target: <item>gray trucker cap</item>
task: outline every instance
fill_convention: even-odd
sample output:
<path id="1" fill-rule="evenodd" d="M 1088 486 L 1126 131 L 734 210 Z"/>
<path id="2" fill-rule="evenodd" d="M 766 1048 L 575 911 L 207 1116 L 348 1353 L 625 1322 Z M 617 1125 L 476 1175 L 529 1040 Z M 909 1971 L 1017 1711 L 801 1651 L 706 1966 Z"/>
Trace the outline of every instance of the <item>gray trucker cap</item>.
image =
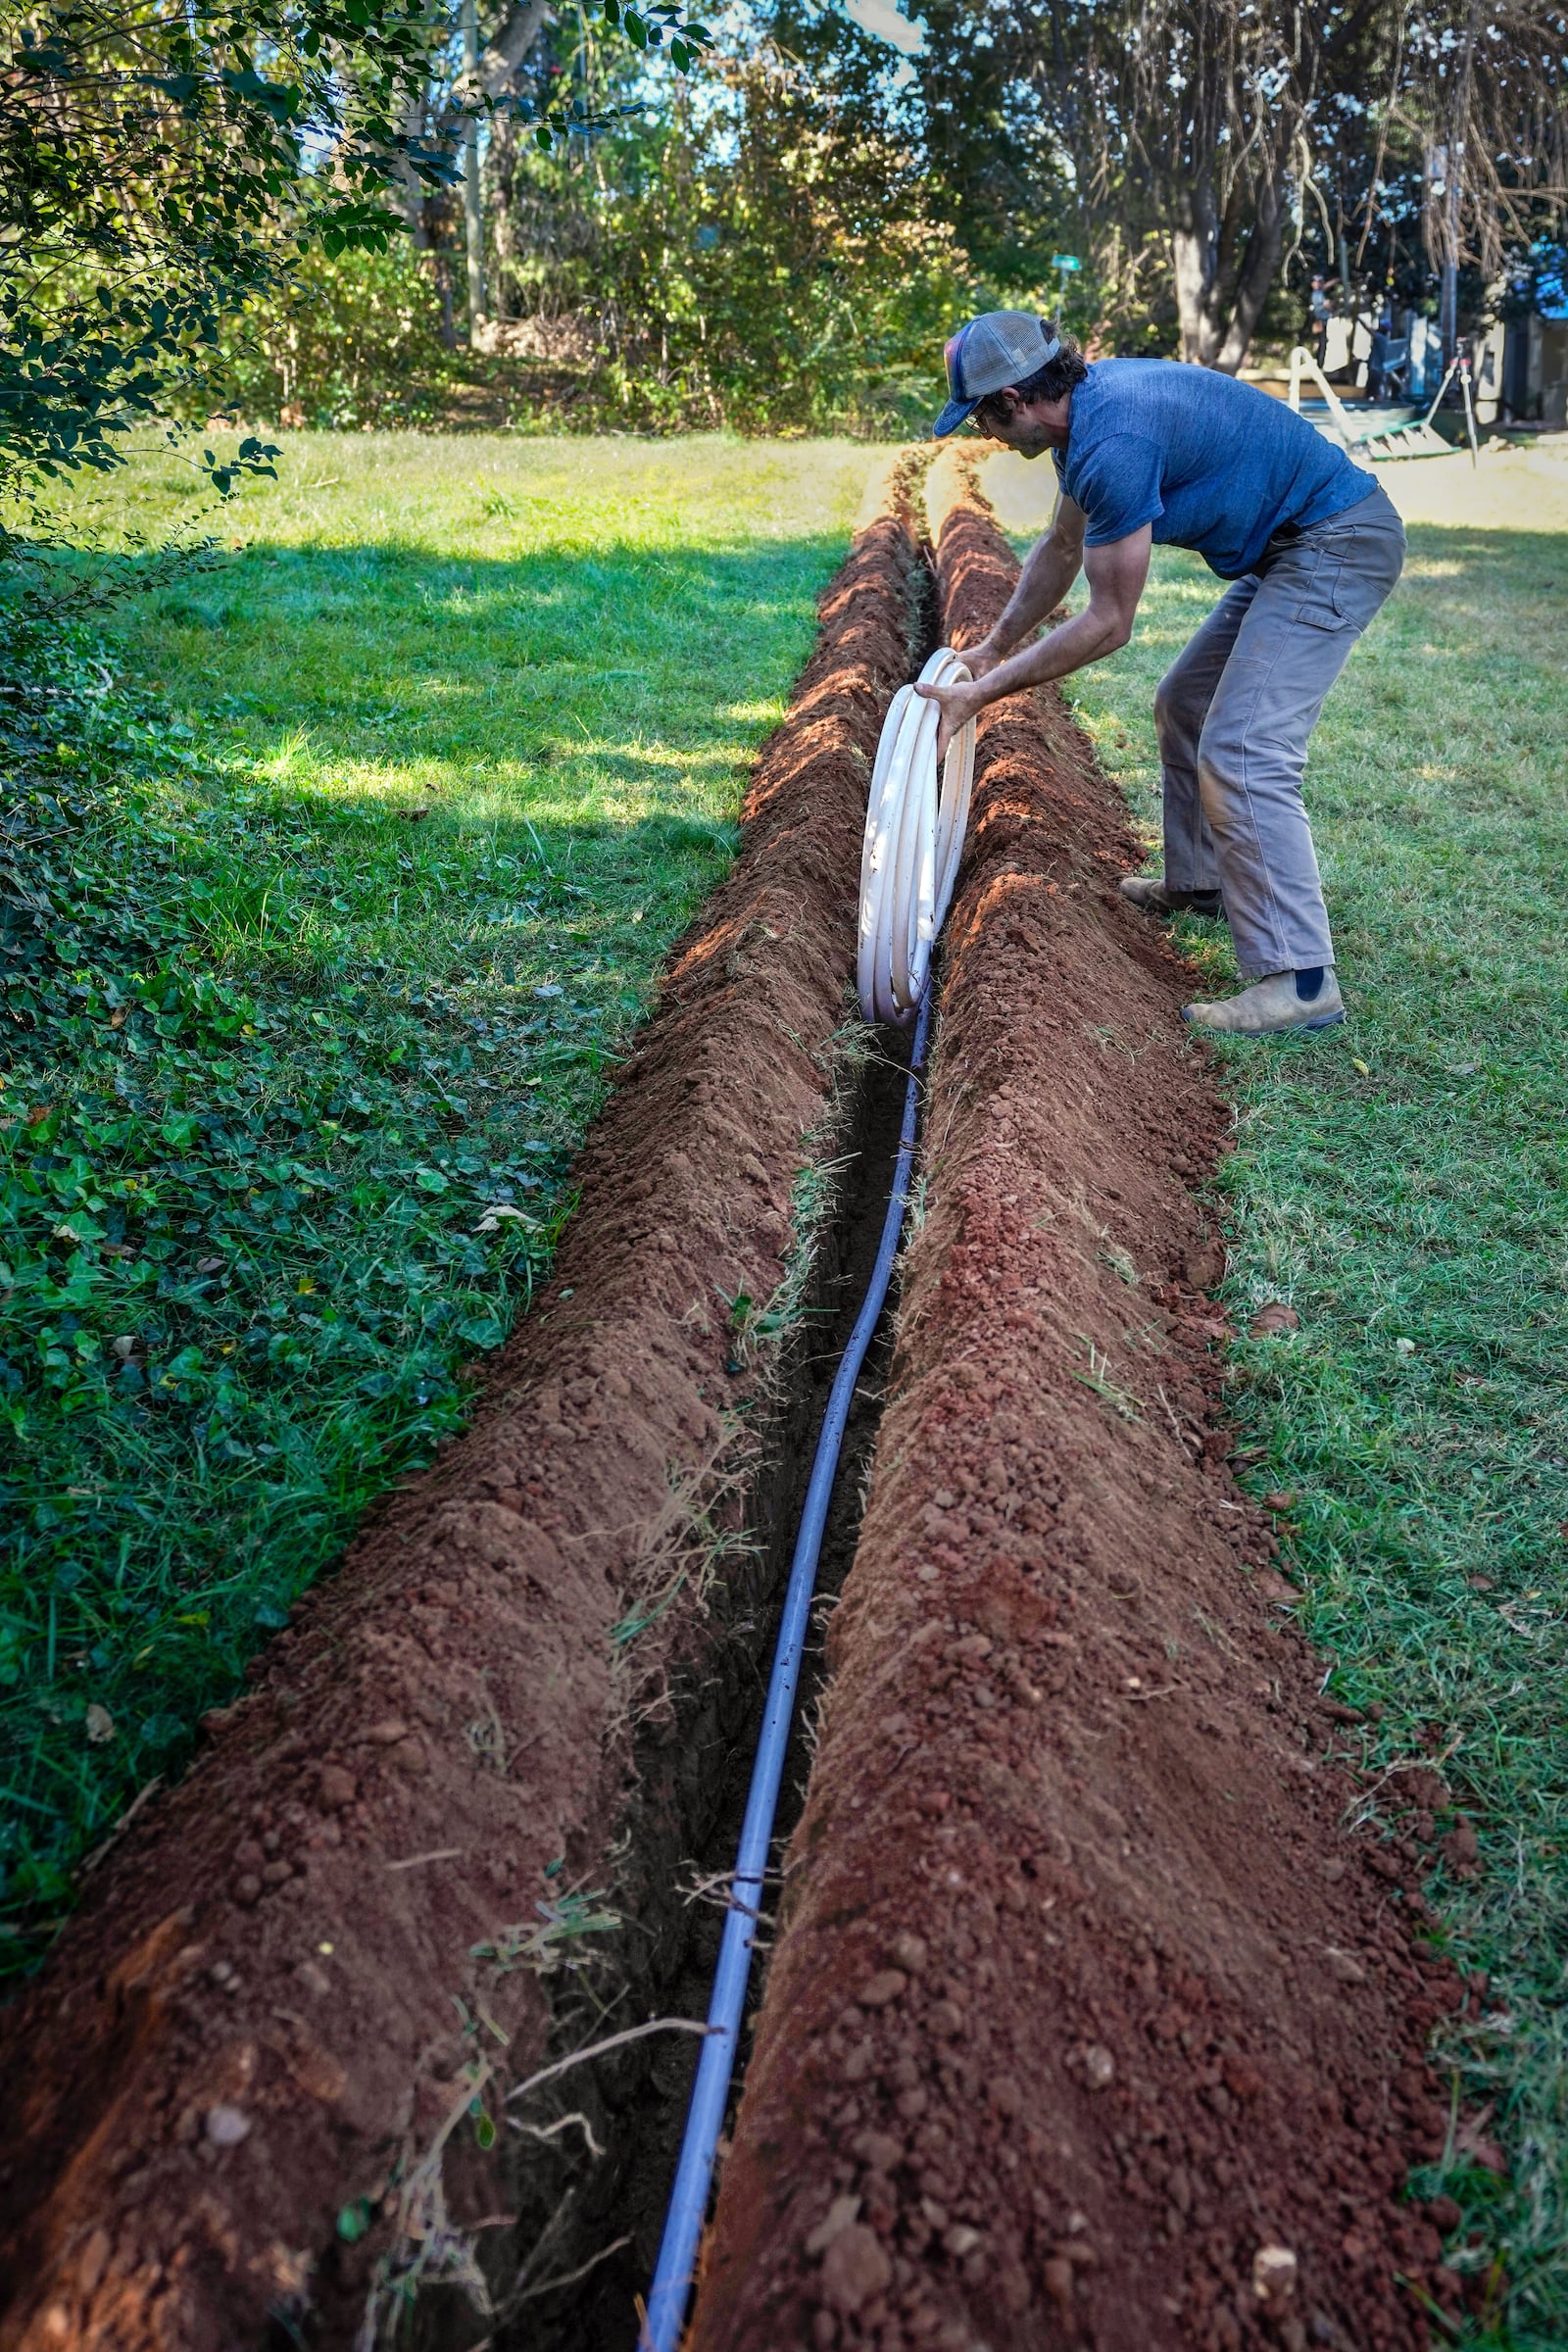
<path id="1" fill-rule="evenodd" d="M 1009 310 L 986 314 L 966 323 L 946 345 L 945 353 L 950 399 L 934 424 L 933 437 L 946 437 L 966 420 L 978 403 L 993 393 L 1023 380 L 1059 353 L 1060 339 L 1050 335 L 1041 319 L 1031 313 Z"/>

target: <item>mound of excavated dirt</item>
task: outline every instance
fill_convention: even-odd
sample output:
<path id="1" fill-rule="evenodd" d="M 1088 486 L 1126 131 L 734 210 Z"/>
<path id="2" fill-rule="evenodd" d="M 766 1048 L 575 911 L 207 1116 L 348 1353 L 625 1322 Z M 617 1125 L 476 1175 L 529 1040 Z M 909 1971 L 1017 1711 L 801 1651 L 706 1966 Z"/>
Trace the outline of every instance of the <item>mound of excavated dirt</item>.
<path id="1" fill-rule="evenodd" d="M 1220 1319 L 1203 1295 L 1221 1261 L 1192 1191 L 1225 1146 L 1223 1108 L 1178 1018 L 1182 974 L 1155 935 L 1114 898 L 1114 878 L 1138 858 L 1114 796 L 1053 694 L 982 718 L 972 841 L 948 935 L 941 1025 L 925 1114 L 925 1216 L 906 1255 L 901 1327 L 865 1524 L 830 1643 L 834 1678 L 690 2342 L 695 2352 L 787 2346 L 1096 2347 L 1410 2347 L 1426 2330 L 1398 2273 L 1420 2283 L 1442 2253 L 1437 2231 L 1398 2199 L 1407 2159 L 1435 2152 L 1442 2122 L 1421 2058 L 1426 2030 L 1459 1988 L 1409 1940 L 1421 1900 L 1398 1886 L 1415 1857 L 1346 1830 L 1351 1784 L 1329 1759 L 1310 1654 L 1283 1618 L 1271 1540 L 1232 1483 L 1211 1418 Z M 951 513 L 939 544 L 945 635 L 973 643 L 1002 608 L 1016 566 L 973 498 Z"/>
<path id="2" fill-rule="evenodd" d="M 353 2341 L 371 2282 L 459 2275 L 469 2261 L 462 2227 L 514 2211 L 522 2142 L 503 2182 L 466 2116 L 539 2063 L 553 2019 L 536 1971 L 517 1963 L 552 1889 L 608 1886 L 625 1910 L 612 1844 L 628 1804 L 634 1713 L 647 1742 L 664 1722 L 670 1786 L 689 1765 L 674 1686 L 704 1689 L 710 1625 L 682 1544 L 701 1512 L 736 1524 L 737 1407 L 767 1402 L 756 1373 L 736 1377 L 725 1298 L 772 1293 L 791 1242 L 790 1194 L 806 1136 L 821 1123 L 853 948 L 864 779 L 890 691 L 907 675 L 914 545 L 905 521 L 885 518 L 863 533 L 822 603 L 820 645 L 750 789 L 739 863 L 670 962 L 660 1005 L 577 1168 L 580 1197 L 550 1290 L 492 1367 L 471 1433 L 394 1499 L 253 1671 L 253 1692 L 210 1724 L 207 1752 L 182 1786 L 146 1807 L 100 1871 L 39 1982 L 4 2021 L 0 2292 L 6 2347 L 107 2347 L 112 2352 L 232 2352 L 265 2339 L 337 2346 Z M 417 2170 L 447 2128 L 447 2163 Z"/>

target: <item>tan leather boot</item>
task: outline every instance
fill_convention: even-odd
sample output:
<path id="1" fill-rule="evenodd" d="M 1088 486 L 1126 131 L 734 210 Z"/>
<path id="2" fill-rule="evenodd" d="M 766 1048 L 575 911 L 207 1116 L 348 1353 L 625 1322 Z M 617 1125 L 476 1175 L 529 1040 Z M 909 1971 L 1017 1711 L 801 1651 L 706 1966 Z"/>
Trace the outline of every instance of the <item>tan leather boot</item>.
<path id="1" fill-rule="evenodd" d="M 1317 994 L 1307 1000 L 1298 995 L 1295 972 L 1270 975 L 1228 1000 L 1205 1004 L 1194 1003 L 1183 1007 L 1183 1018 L 1193 1026 L 1207 1031 L 1247 1036 L 1260 1036 L 1322 1029 L 1343 1022 L 1347 1013 L 1333 968 L 1325 968 Z"/>
<path id="2" fill-rule="evenodd" d="M 1139 910 L 1154 916 L 1166 916 L 1177 911 L 1188 911 L 1200 916 L 1216 919 L 1223 918 L 1223 902 L 1219 890 L 1185 890 L 1168 887 L 1162 877 L 1125 876 L 1119 880 L 1118 889 L 1121 896 Z"/>

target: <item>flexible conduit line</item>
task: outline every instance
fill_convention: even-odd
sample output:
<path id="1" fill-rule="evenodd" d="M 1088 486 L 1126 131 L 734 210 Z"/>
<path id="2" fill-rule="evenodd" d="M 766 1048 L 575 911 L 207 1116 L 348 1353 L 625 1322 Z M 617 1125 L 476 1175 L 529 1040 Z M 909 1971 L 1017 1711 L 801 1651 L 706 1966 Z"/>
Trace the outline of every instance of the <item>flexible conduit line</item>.
<path id="1" fill-rule="evenodd" d="M 640 2343 L 643 2352 L 676 2352 L 688 2304 L 732 2074 L 820 1548 L 854 1391 L 888 1292 L 907 1201 L 930 1009 L 927 990 L 933 946 L 952 897 L 966 833 L 973 778 L 975 728 L 971 720 L 949 746 L 939 792 L 935 752 L 941 710 L 910 684 L 898 690 L 883 725 L 868 799 L 862 855 L 858 968 L 858 995 L 865 1019 L 915 1027 L 895 1175 L 874 1268 L 851 1339 L 837 1369 L 812 1465 L 792 1563 L 694 2088 Z M 969 668 L 951 648 L 939 648 L 922 669 L 919 682 L 949 685 L 969 679 Z"/>
<path id="2" fill-rule="evenodd" d="M 916 1131 L 918 1093 L 929 1020 L 929 1003 L 922 1002 L 916 1022 L 893 1185 L 874 1267 L 853 1333 L 836 1372 L 810 1473 L 791 1568 L 709 2009 L 707 2036 L 703 2042 L 671 2196 L 640 2342 L 641 2352 L 676 2352 L 691 2287 L 738 2041 L 767 1861 L 823 1533 L 854 1391 L 889 1289 L 908 1196 Z"/>
<path id="3" fill-rule="evenodd" d="M 881 735 L 868 800 L 862 858 L 858 967 L 858 995 L 865 1019 L 906 1025 L 923 998 L 935 940 L 952 897 L 967 828 L 974 763 L 975 726 L 970 720 L 948 747 L 939 797 L 935 751 L 940 715 L 938 705 L 906 685 L 894 697 Z M 972 673 L 959 656 L 944 646 L 927 661 L 918 682 L 946 686 L 967 681 Z"/>

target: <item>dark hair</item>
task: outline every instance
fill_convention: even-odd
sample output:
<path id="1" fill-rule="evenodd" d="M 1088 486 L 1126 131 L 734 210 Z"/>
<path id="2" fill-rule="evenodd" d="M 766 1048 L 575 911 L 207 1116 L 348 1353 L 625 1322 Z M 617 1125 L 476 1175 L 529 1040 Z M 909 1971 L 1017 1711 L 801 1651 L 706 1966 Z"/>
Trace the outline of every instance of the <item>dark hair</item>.
<path id="1" fill-rule="evenodd" d="M 1019 380 L 1012 388 L 1023 402 L 1059 400 L 1087 378 L 1088 366 L 1073 339 L 1062 335 L 1058 352 L 1030 375 Z M 1055 333 L 1051 322 L 1043 319 L 1041 323 L 1049 340 Z M 988 403 L 984 400 L 976 405 L 982 411 Z"/>

